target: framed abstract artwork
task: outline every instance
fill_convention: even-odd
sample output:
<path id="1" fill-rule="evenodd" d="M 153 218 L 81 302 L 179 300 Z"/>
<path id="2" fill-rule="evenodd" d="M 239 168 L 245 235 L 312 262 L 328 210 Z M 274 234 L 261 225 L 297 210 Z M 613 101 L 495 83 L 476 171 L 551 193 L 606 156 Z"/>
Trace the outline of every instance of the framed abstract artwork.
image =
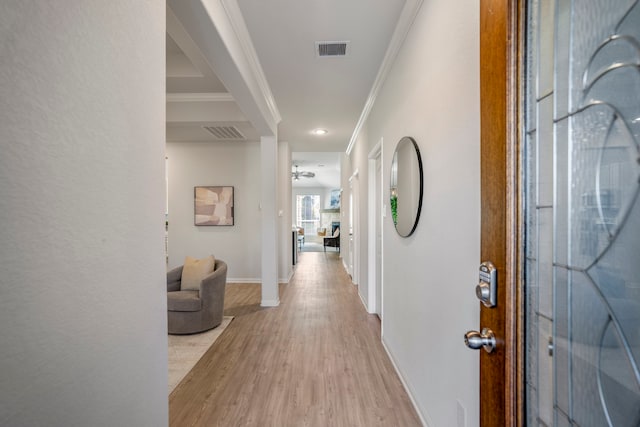
<path id="1" fill-rule="evenodd" d="M 234 226 L 234 186 L 198 186 L 194 188 L 194 224 L 197 226 Z"/>
<path id="2" fill-rule="evenodd" d="M 334 190 L 331 190 L 330 197 L 330 208 L 334 209 L 339 208 L 340 208 L 340 205 L 341 191 L 338 189 Z"/>

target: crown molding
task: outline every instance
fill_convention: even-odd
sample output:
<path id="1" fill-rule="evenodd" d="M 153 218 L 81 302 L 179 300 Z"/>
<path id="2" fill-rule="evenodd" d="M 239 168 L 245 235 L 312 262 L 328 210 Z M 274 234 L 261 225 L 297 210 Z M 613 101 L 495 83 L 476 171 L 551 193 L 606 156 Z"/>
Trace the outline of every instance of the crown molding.
<path id="1" fill-rule="evenodd" d="M 374 105 L 376 99 L 391 69 L 396 58 L 424 0 L 407 0 L 403 8 L 397 24 L 386 52 L 362 112 L 354 130 L 346 150 L 346 154 L 350 155 L 360 132 L 370 113 Z"/>
<path id="2" fill-rule="evenodd" d="M 276 104 L 276 103 L 254 47 L 243 16 L 238 4 L 237 0 L 220 0 L 239 43 L 248 65 L 257 85 L 258 93 L 254 93 L 254 96 L 260 97 L 264 102 L 268 110 L 269 115 L 277 125 L 282 119 Z"/>
<path id="3" fill-rule="evenodd" d="M 231 94 L 227 93 L 166 93 L 166 102 L 234 102 L 235 100 Z"/>

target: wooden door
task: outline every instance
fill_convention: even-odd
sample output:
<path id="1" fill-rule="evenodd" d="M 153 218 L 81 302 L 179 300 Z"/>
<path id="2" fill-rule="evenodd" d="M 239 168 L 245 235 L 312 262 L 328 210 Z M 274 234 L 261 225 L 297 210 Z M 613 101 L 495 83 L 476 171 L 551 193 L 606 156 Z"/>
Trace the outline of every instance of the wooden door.
<path id="1" fill-rule="evenodd" d="M 518 31 L 519 1 L 499 0 L 481 0 L 480 6 L 481 147 L 481 262 L 491 261 L 497 269 L 497 306 L 490 308 L 481 305 L 480 328 L 489 328 L 495 333 L 497 347 L 490 354 L 480 349 L 480 423 L 481 427 L 517 425 L 519 421 L 518 386 L 521 382 L 518 377 L 518 320 L 519 311 L 517 290 L 519 234 L 518 229 L 517 157 L 518 131 Z"/>
<path id="2" fill-rule="evenodd" d="M 480 8 L 481 30 L 481 190 L 482 204 L 481 261 L 492 261 L 498 272 L 497 306 L 481 309 L 480 328 L 490 328 L 497 338 L 494 352 L 480 352 L 480 426 L 544 425 L 637 426 L 640 419 L 640 310 L 640 269 L 638 259 L 640 219 L 640 151 L 638 51 L 640 44 L 640 0 L 532 2 L 524 31 L 524 0 L 482 0 Z M 527 87 L 522 87 L 521 58 L 527 58 Z M 528 378 L 526 414 L 523 403 L 524 375 Z M 528 39 L 526 54 L 522 42 L 525 31 Z"/>

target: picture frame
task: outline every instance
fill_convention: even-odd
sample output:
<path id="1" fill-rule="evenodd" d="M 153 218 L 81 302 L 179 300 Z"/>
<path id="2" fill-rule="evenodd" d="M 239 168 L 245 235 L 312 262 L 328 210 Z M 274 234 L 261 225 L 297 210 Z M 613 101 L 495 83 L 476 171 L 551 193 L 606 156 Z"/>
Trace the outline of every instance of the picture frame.
<path id="1" fill-rule="evenodd" d="M 196 186 L 194 189 L 194 226 L 233 226 L 235 221 L 234 202 L 234 186 Z"/>
<path id="2" fill-rule="evenodd" d="M 339 189 L 333 189 L 335 190 L 331 190 L 330 197 L 330 208 L 335 209 L 336 209 L 340 208 L 340 204 L 341 192 Z"/>

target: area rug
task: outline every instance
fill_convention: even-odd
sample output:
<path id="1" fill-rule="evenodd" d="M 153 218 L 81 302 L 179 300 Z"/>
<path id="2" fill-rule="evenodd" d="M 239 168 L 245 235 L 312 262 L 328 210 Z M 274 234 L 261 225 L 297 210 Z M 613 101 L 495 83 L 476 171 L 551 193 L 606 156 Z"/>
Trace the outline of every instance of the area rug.
<path id="1" fill-rule="evenodd" d="M 168 341 L 169 345 L 168 358 L 169 376 L 168 393 L 170 394 L 174 389 L 195 365 L 230 323 L 233 319 L 233 316 L 224 316 L 222 323 L 217 327 L 213 329 L 199 334 L 187 335 L 168 335 Z"/>
<path id="2" fill-rule="evenodd" d="M 305 242 L 302 246 L 300 250 L 302 252 L 323 252 L 324 250 L 323 245 L 322 243 L 312 242 Z"/>

